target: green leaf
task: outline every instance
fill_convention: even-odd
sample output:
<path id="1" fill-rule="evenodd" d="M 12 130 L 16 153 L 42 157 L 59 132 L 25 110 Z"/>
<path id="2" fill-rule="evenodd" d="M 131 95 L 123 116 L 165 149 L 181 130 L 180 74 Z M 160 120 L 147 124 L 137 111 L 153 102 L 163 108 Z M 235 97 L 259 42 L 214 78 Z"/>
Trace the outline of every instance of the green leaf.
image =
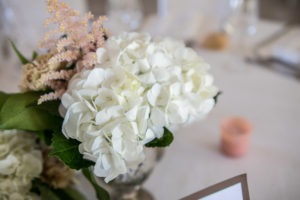
<path id="1" fill-rule="evenodd" d="M 94 188 L 96 192 L 96 197 L 97 195 L 98 200 L 110 200 L 110 197 L 108 192 L 104 189 L 98 185 L 92 173 L 88 168 L 84 168 L 83 170 L 82 168 L 82 172 L 84 175 L 92 185 Z"/>
<path id="2" fill-rule="evenodd" d="M 10 95 L 0 91 L 0 112 L 3 105 L 6 101 L 7 99 Z"/>
<path id="3" fill-rule="evenodd" d="M 2 106 L 0 113 L 0 129 L 17 129 L 33 131 L 52 130 L 60 130 L 62 123 L 63 119 L 61 117 L 53 115 L 48 111 L 42 108 L 38 105 L 36 103 L 41 94 L 42 93 L 36 92 L 28 92 L 26 93 L 11 94 L 6 100 Z"/>
<path id="4" fill-rule="evenodd" d="M 49 185 L 43 182 L 39 179 L 34 179 L 32 185 L 32 187 L 31 191 L 38 194 L 42 197 L 42 200 L 86 200 L 86 198 L 78 191 L 70 187 L 61 189 L 55 189 L 53 188 Z"/>
<path id="5" fill-rule="evenodd" d="M 13 41 L 10 40 L 10 43 L 13 49 L 17 55 L 22 64 L 24 65 L 30 62 L 31 61 L 27 61 L 29 60 L 25 58 L 17 48 L 13 42 Z"/>
<path id="6" fill-rule="evenodd" d="M 67 188 L 54 190 L 55 193 L 59 196 L 61 200 L 86 200 L 86 199 L 80 192 L 75 189 L 69 187 Z"/>
<path id="7" fill-rule="evenodd" d="M 33 61 L 37 58 L 38 54 L 36 51 L 33 51 L 32 55 L 32 59 L 31 60 Z"/>
<path id="8" fill-rule="evenodd" d="M 52 156 L 56 156 L 63 162 L 68 166 L 73 169 L 80 169 L 88 167 L 94 164 L 93 162 L 83 159 L 83 157 L 80 153 L 78 149 L 80 142 L 76 140 L 71 138 L 67 139 L 61 132 L 55 132 L 53 133 L 52 142 L 53 150 L 51 151 L 49 155 Z"/>
<path id="9" fill-rule="evenodd" d="M 48 130 L 44 130 L 46 131 L 36 131 L 36 133 L 39 137 L 45 144 L 49 146 L 51 145 L 52 135 L 53 132 Z"/>
<path id="10" fill-rule="evenodd" d="M 38 179 L 35 179 L 32 184 L 32 190 L 35 191 L 37 190 L 38 191 L 40 195 L 42 200 L 60 200 L 60 199 L 49 186 L 44 183 L 40 182 L 42 181 Z"/>
<path id="11" fill-rule="evenodd" d="M 218 92 L 213 98 L 215 102 L 215 104 L 217 104 L 219 96 L 222 94 L 222 91 L 218 91 Z"/>
<path id="12" fill-rule="evenodd" d="M 48 101 L 41 103 L 43 104 L 38 105 L 35 103 L 31 106 L 36 106 L 40 109 L 47 112 L 48 113 L 55 116 L 59 116 L 60 118 L 59 110 L 60 100 L 51 100 L 53 101 Z"/>
<path id="13" fill-rule="evenodd" d="M 57 195 L 55 193 L 48 188 L 43 185 L 39 185 L 38 187 L 41 194 L 41 199 L 46 200 L 60 200 L 59 196 L 58 198 Z"/>
<path id="14" fill-rule="evenodd" d="M 173 139 L 173 134 L 166 128 L 164 128 L 164 133 L 162 137 L 160 138 L 156 138 L 145 145 L 147 147 L 164 147 L 168 146 L 172 143 Z"/>

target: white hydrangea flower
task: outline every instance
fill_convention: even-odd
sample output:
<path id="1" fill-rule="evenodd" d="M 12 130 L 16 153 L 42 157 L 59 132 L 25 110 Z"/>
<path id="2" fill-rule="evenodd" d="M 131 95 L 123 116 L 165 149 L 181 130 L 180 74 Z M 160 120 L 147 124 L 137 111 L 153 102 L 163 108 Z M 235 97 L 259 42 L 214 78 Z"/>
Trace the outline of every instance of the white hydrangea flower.
<path id="1" fill-rule="evenodd" d="M 39 176 L 42 171 L 42 155 L 41 151 L 37 149 L 35 141 L 36 137 L 32 134 L 27 132 L 15 130 L 8 130 L 4 131 L 0 131 L 0 195 L 2 199 L 9 200 L 30 200 L 39 199 L 38 196 L 29 192 L 31 188 L 31 183 L 33 179 Z"/>
<path id="2" fill-rule="evenodd" d="M 79 149 L 86 159 L 96 162 L 94 173 L 100 177 L 105 177 L 106 183 L 119 175 L 127 172 L 128 168 L 135 168 L 144 160 L 143 146 L 150 141 L 163 135 L 164 127 L 174 130 L 179 125 L 185 125 L 203 117 L 212 109 L 215 103 L 213 99 L 217 92 L 217 88 L 213 84 L 213 77 L 207 73 L 209 66 L 192 49 L 188 48 L 181 42 L 168 38 L 157 38 L 152 40 L 148 34 L 130 33 L 123 33 L 118 36 L 109 38 L 105 47 L 97 49 L 98 64 L 94 69 L 83 71 L 74 76 L 69 83 L 68 89 L 62 98 L 62 104 L 66 111 L 63 126 L 63 132 L 66 137 L 76 139 L 81 142 Z"/>

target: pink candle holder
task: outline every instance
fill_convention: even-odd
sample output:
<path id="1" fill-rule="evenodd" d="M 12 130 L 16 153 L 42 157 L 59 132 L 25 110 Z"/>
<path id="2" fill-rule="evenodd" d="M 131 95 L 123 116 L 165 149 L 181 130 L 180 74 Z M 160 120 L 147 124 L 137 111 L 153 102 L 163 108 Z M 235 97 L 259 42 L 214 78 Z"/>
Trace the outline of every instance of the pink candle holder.
<path id="1" fill-rule="evenodd" d="M 251 133 L 253 129 L 252 124 L 248 121 L 247 120 L 240 117 L 234 117 L 223 120 L 221 123 L 221 146 L 222 150 L 226 155 L 234 157 L 238 157 L 242 156 L 247 152 L 250 140 Z"/>

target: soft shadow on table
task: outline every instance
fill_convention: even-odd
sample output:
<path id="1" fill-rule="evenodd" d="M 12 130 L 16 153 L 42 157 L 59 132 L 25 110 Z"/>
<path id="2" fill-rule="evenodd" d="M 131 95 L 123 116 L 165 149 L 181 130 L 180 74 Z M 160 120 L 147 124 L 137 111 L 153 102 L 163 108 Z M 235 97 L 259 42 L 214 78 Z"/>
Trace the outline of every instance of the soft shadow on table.
<path id="1" fill-rule="evenodd" d="M 196 151 L 202 154 L 203 153 L 215 154 L 223 156 L 223 155 L 220 148 L 220 141 L 219 134 L 212 130 L 207 130 L 204 126 L 202 129 L 201 124 L 193 124 L 188 127 L 186 127 L 183 129 L 181 129 L 177 135 L 180 135 L 181 139 L 179 137 L 180 143 L 185 143 L 181 145 L 187 145 L 191 148 L 190 150 Z M 199 130 L 199 132 L 196 131 Z"/>

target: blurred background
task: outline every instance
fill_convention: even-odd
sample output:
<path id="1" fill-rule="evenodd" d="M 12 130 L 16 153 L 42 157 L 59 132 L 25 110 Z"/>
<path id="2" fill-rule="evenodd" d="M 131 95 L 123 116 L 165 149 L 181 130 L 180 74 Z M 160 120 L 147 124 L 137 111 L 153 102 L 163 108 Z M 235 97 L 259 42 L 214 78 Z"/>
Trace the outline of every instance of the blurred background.
<path id="1" fill-rule="evenodd" d="M 111 35 L 124 31 L 131 31 L 148 32 L 154 36 L 169 36 L 182 40 L 189 46 L 193 48 L 212 66 L 211 70 L 216 80 L 216 84 L 224 92 L 216 108 L 212 113 L 208 120 L 181 130 L 171 147 L 157 169 L 146 184 L 146 188 L 152 191 L 158 199 L 176 199 L 241 173 L 247 173 L 249 178 L 250 195 L 252 199 L 299 199 L 300 176 L 299 172 L 300 162 L 299 157 L 300 81 L 300 0 L 115 0 L 60 0 L 67 3 L 73 8 L 83 13 L 89 10 L 96 16 L 107 15 L 109 19 L 105 24 Z M 0 89 L 9 92 L 17 92 L 22 68 L 8 41 L 12 40 L 25 56 L 30 57 L 33 50 L 36 50 L 39 42 L 43 37 L 45 30 L 43 23 L 46 18 L 46 0 L 0 0 Z M 246 117 L 253 123 L 254 127 L 252 146 L 247 156 L 233 161 L 219 153 L 219 121 L 231 115 L 237 115 Z M 161 184 L 157 184 L 159 178 Z"/>
<path id="2" fill-rule="evenodd" d="M 122 31 L 136 31 L 149 32 L 153 35 L 169 36 L 184 40 L 187 45 L 197 48 L 228 51 L 239 56 L 247 62 L 254 62 L 262 66 L 299 79 L 300 48 L 299 33 L 300 11 L 300 0 L 213 0 L 207 1 L 199 0 L 103 0 L 64 0 L 70 5 L 83 13 L 90 9 L 95 16 L 106 15 L 111 19 L 106 25 L 112 35 Z M 20 75 L 12 70 L 20 68 L 7 40 L 12 39 L 25 55 L 29 56 L 42 38 L 45 31 L 43 23 L 46 17 L 45 9 L 46 9 L 45 1 L 37 0 L 0 0 L 0 57 L 2 61 L 0 65 L 1 79 L 0 84 L 5 84 L 4 79 L 17 79 Z"/>

